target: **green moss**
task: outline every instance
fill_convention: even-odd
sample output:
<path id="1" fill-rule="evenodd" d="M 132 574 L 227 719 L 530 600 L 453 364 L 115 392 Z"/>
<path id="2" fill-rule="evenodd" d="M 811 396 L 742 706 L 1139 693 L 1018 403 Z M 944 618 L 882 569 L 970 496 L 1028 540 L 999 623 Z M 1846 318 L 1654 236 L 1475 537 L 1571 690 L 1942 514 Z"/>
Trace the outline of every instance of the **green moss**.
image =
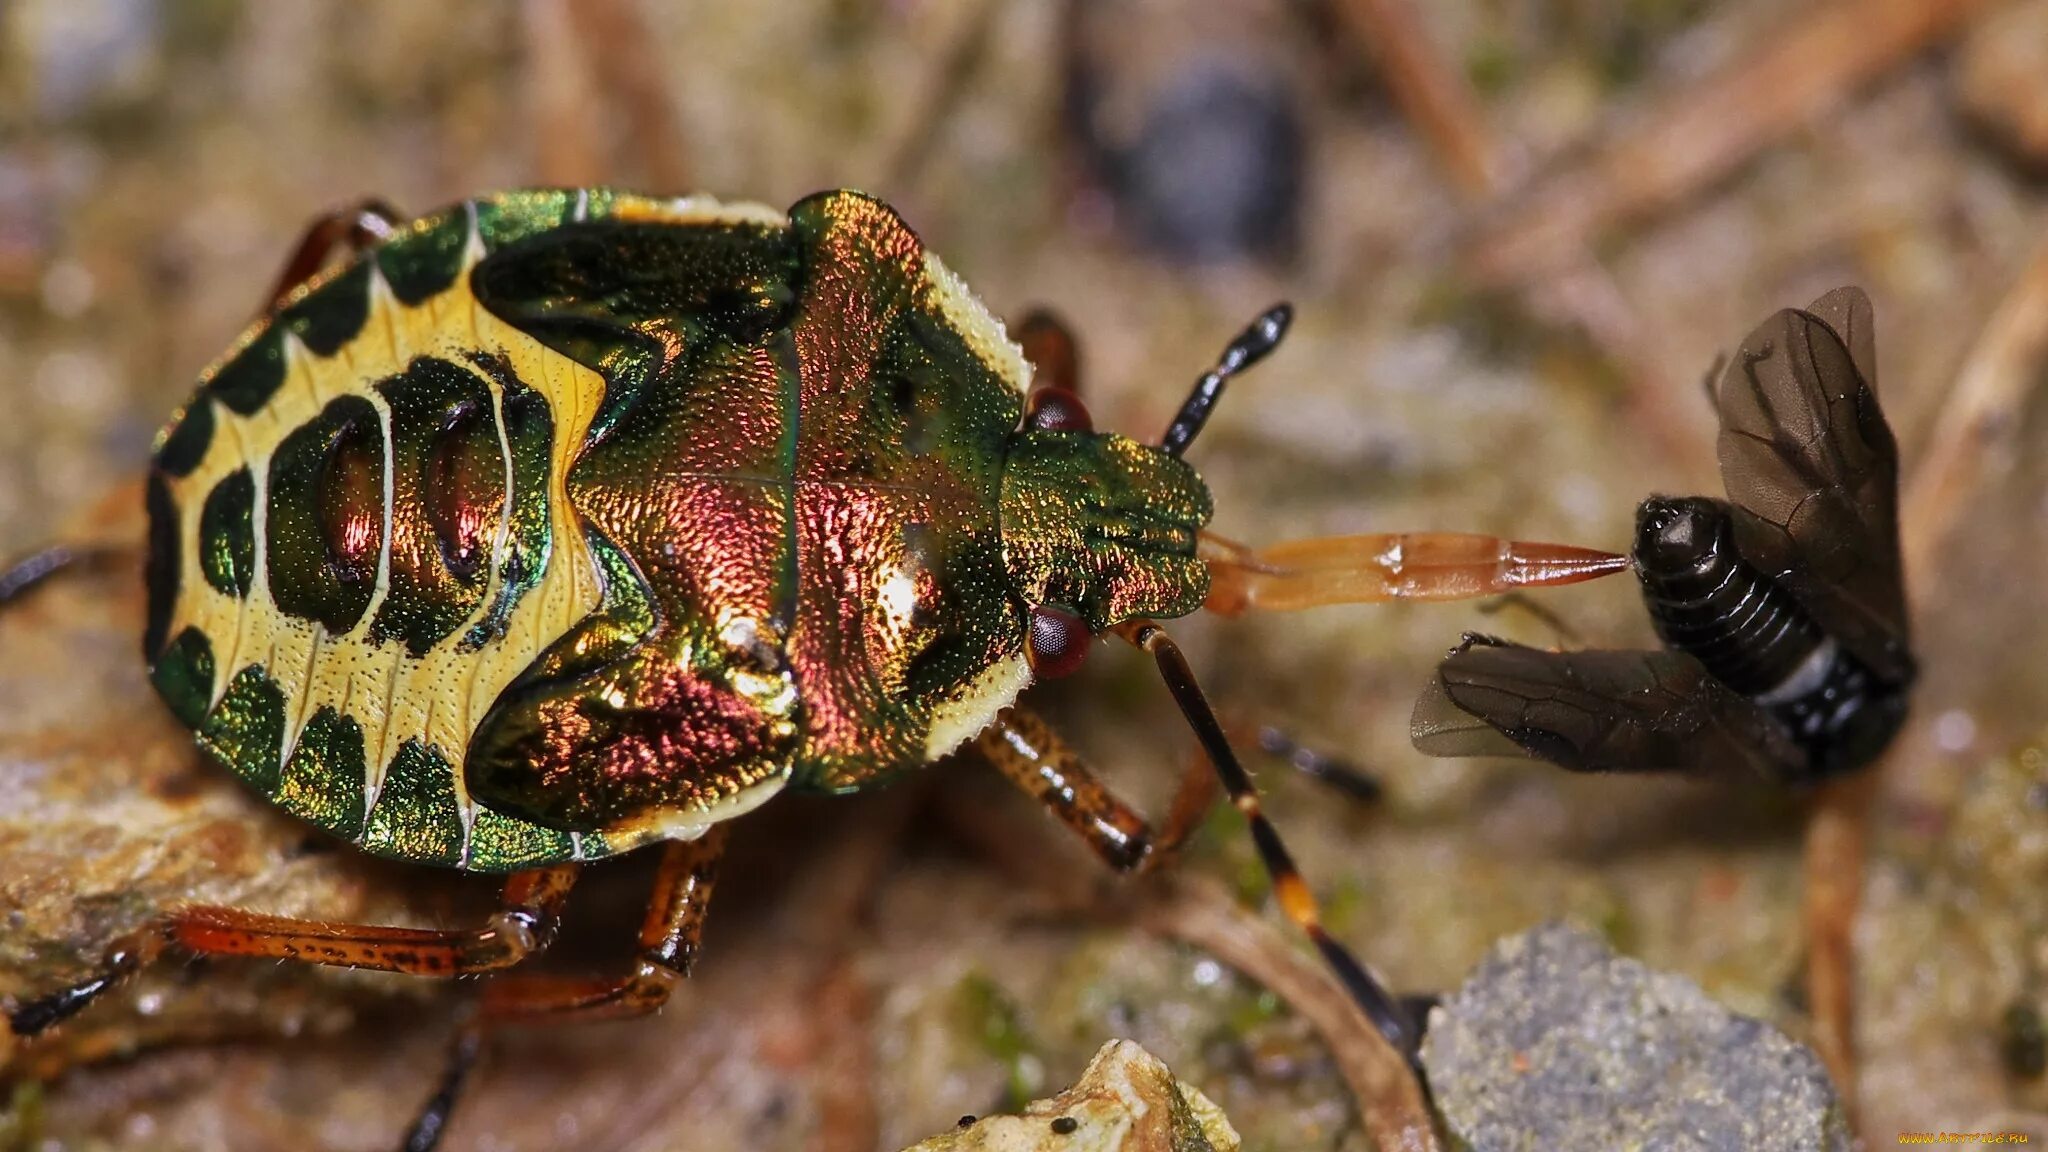
<path id="1" fill-rule="evenodd" d="M 1005 1085 L 1001 1108 L 1005 1111 L 1020 1111 L 1043 1086 L 1043 1070 L 1033 1042 L 1021 1022 L 1017 1003 L 999 986 L 984 974 L 972 973 L 962 979 L 955 990 L 956 1006 L 962 1028 L 983 1052 L 1000 1063 L 1005 1071 Z"/>

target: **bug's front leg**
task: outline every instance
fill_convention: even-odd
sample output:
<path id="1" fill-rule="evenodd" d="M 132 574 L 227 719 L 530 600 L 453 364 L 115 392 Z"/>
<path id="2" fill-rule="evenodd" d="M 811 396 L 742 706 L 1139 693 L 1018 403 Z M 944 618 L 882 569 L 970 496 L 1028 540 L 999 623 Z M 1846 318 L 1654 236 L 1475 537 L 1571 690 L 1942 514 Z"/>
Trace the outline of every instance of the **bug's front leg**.
<path id="1" fill-rule="evenodd" d="M 1570 545 L 1508 540 L 1479 533 L 1393 533 L 1304 539 L 1256 549 L 1205 531 L 1199 536 L 1198 553 L 1209 569 L 1211 585 L 1205 608 L 1229 617 L 1253 610 L 1290 611 L 1328 605 L 1396 600 L 1454 600 L 1505 594 L 1528 588 L 1571 584 L 1621 571 L 1631 565 L 1627 556 Z"/>
<path id="2" fill-rule="evenodd" d="M 1167 859 L 1195 828 L 1215 795 L 1214 779 L 1199 763 L 1184 779 L 1163 830 L 1155 833 L 1142 815 L 1107 789 L 1047 722 L 1033 712 L 1015 707 L 1004 710 L 977 738 L 976 747 L 1004 776 L 1045 807 L 1049 813 L 1077 833 L 1108 866 L 1122 872 L 1149 870 Z"/>
<path id="3" fill-rule="evenodd" d="M 7 1017 L 16 1036 L 33 1036 L 76 1014 L 100 995 L 172 949 L 196 956 L 220 955 L 268 957 L 307 963 L 451 978 L 508 968 L 551 944 L 578 868 L 574 864 L 517 872 L 507 880 L 501 900 L 502 909 L 479 928 L 464 930 L 412 929 L 290 919 L 228 908 L 204 906 L 179 910 L 113 943 L 96 974 L 67 988 L 10 1006 Z"/>
<path id="4" fill-rule="evenodd" d="M 373 197 L 348 208 L 331 212 L 316 219 L 306 230 L 299 245 L 285 265 L 270 296 L 267 310 L 275 311 L 298 286 L 319 272 L 336 250 L 345 244 L 356 253 L 389 239 L 403 219 L 395 208 Z"/>

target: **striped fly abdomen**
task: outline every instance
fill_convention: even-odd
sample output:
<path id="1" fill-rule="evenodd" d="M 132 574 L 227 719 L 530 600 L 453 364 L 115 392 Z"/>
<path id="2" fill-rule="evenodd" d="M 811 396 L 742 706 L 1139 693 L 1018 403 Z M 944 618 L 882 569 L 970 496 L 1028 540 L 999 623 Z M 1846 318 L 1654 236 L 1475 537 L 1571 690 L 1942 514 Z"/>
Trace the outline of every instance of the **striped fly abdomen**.
<path id="1" fill-rule="evenodd" d="M 1666 643 L 1698 658 L 1715 678 L 1744 696 L 1759 697 L 1784 686 L 1826 639 L 1789 594 L 1742 560 L 1736 548 L 1728 508 L 1716 500 L 1700 498 L 1652 498 L 1638 508 L 1634 563 L 1656 631 Z"/>

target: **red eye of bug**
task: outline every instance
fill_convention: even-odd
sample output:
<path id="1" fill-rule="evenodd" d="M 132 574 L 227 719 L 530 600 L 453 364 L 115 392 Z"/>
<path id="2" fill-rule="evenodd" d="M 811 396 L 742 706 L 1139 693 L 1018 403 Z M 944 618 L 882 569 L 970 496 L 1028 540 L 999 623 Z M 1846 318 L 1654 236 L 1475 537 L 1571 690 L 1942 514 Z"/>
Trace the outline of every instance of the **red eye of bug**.
<path id="1" fill-rule="evenodd" d="M 1032 608 L 1028 640 L 1028 658 L 1035 676 L 1044 679 L 1065 677 L 1078 670 L 1086 658 L 1093 636 L 1085 622 L 1074 612 L 1059 606 L 1041 605 Z"/>
<path id="2" fill-rule="evenodd" d="M 1042 386 L 1033 390 L 1028 396 L 1025 428 L 1034 431 L 1092 431 L 1092 420 L 1088 410 L 1079 396 L 1071 390 L 1056 386 Z"/>

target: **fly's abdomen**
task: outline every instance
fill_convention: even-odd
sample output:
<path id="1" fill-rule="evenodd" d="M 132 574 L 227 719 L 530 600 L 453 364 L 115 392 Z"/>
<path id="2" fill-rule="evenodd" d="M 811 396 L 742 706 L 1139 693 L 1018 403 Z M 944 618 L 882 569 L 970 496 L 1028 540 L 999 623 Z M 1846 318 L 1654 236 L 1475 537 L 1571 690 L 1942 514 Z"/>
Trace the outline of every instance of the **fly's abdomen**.
<path id="1" fill-rule="evenodd" d="M 1652 498 L 1639 507 L 1634 562 L 1656 630 L 1666 643 L 1699 659 L 1715 678 L 1745 696 L 1761 697 L 1788 683 L 1823 643 L 1824 637 L 1789 594 L 1739 558 L 1727 508 L 1714 500 Z"/>
<path id="2" fill-rule="evenodd" d="M 300 298 L 213 372 L 161 445 L 152 475 L 149 654 L 155 685 L 208 751 L 281 807 L 384 856 L 491 871 L 603 852 L 472 803 L 463 778 L 463 752 L 486 711 L 521 670 L 602 602 L 601 579 L 564 484 L 604 392 L 602 378 L 479 308 L 462 272 L 482 254 L 473 208 L 434 218 Z M 457 262 L 419 299 L 402 299 L 382 267 L 404 268 L 423 251 Z"/>

